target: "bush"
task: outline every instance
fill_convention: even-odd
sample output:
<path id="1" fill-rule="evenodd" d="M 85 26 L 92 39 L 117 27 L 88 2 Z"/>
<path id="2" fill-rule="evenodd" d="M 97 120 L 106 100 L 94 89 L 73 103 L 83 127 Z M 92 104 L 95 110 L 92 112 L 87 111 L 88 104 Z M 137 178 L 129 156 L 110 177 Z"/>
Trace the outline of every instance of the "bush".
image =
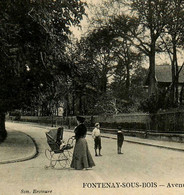
<path id="1" fill-rule="evenodd" d="M 175 106 L 171 101 L 171 99 L 169 95 L 164 91 L 159 91 L 155 93 L 150 96 L 145 100 L 141 102 L 140 103 L 140 107 L 138 108 L 144 112 L 147 112 L 151 114 L 155 114 L 156 113 L 161 109 L 167 109 Z"/>
<path id="2" fill-rule="evenodd" d="M 14 120 L 20 120 L 21 118 L 21 112 L 18 110 L 16 110 L 9 113 L 10 118 L 11 116 L 14 117 Z"/>

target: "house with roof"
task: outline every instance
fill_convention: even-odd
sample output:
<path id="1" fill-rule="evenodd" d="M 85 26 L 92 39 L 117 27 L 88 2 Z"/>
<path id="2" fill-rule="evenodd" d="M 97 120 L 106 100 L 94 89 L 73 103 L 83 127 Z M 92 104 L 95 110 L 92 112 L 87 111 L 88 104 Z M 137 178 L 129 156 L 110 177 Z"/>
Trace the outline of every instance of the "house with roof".
<path id="1" fill-rule="evenodd" d="M 172 72 L 171 65 L 156 65 L 155 70 L 155 81 L 156 83 L 159 88 L 165 88 L 170 86 L 172 82 Z M 184 82 L 184 67 L 183 67 L 180 72 L 179 75 L 178 86 L 181 88 L 183 86 Z M 148 76 L 146 80 L 145 85 L 148 86 L 149 84 L 149 73 Z M 180 70 L 181 67 L 177 68 Z"/>
<path id="2" fill-rule="evenodd" d="M 155 70 L 155 78 L 156 86 L 160 89 L 167 89 L 170 85 L 171 87 L 172 79 L 172 69 L 171 65 L 156 65 Z M 179 70 L 181 69 L 180 73 L 179 71 L 178 86 L 178 90 L 179 94 L 183 96 L 184 80 L 184 67 L 179 66 L 178 69 Z M 148 75 L 145 84 L 147 87 L 149 84 L 149 73 Z"/>

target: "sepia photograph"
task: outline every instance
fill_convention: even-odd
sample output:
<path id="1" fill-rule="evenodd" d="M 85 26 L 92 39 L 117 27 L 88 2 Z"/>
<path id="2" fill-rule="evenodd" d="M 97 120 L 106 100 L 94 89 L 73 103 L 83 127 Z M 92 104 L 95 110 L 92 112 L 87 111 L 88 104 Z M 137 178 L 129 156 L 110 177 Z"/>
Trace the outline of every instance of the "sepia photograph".
<path id="1" fill-rule="evenodd" d="M 184 0 L 0 0 L 0 176 L 0 195 L 118 195 L 184 195 L 184 190 L 184 27 Z"/>

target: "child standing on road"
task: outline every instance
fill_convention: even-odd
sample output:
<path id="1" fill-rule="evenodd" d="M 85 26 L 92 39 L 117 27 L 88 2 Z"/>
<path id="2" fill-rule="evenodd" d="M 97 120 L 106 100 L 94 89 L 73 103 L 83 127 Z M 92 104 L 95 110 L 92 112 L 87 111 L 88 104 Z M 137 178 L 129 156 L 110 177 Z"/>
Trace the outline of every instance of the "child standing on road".
<path id="1" fill-rule="evenodd" d="M 122 130 L 121 127 L 119 127 L 117 133 L 117 150 L 118 154 L 123 154 L 121 151 L 121 150 L 123 143 L 124 139 L 124 135 Z"/>
<path id="2" fill-rule="evenodd" d="M 94 140 L 94 146 L 95 152 L 95 156 L 98 156 L 97 152 L 97 148 L 99 151 L 99 156 L 103 156 L 101 154 L 101 147 L 102 149 L 101 144 L 101 138 L 100 129 L 100 125 L 101 124 L 97 123 L 96 122 L 95 127 L 92 132 L 92 136 Z"/>

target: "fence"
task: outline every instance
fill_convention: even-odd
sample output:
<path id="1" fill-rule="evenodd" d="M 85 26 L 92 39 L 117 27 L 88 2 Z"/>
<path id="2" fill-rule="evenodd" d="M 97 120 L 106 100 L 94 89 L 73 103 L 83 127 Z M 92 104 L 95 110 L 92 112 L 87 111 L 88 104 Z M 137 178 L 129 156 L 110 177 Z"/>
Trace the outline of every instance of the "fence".
<path id="1" fill-rule="evenodd" d="M 85 123 L 88 128 L 93 127 L 96 122 L 100 122 L 102 128 L 107 129 L 117 129 L 120 125 L 122 129 L 136 131 L 145 131 L 169 133 L 184 133 L 184 112 L 179 111 L 181 112 L 175 112 L 159 113 L 155 115 L 143 114 L 140 113 L 136 114 L 131 114 L 111 115 L 89 116 L 84 116 L 86 119 Z M 47 124 L 51 124 L 53 126 L 67 125 L 69 128 L 77 125 L 75 116 L 65 117 L 53 117 L 49 116 L 45 117 L 37 116 L 21 116 L 21 121 L 34 122 Z"/>
<path id="2" fill-rule="evenodd" d="M 155 115 L 150 116 L 151 120 L 150 125 L 154 131 L 158 132 L 162 132 L 167 133 L 167 132 L 180 133 L 184 133 L 184 112 L 179 111 L 177 112 L 171 112 L 163 113 L 159 113 Z"/>

